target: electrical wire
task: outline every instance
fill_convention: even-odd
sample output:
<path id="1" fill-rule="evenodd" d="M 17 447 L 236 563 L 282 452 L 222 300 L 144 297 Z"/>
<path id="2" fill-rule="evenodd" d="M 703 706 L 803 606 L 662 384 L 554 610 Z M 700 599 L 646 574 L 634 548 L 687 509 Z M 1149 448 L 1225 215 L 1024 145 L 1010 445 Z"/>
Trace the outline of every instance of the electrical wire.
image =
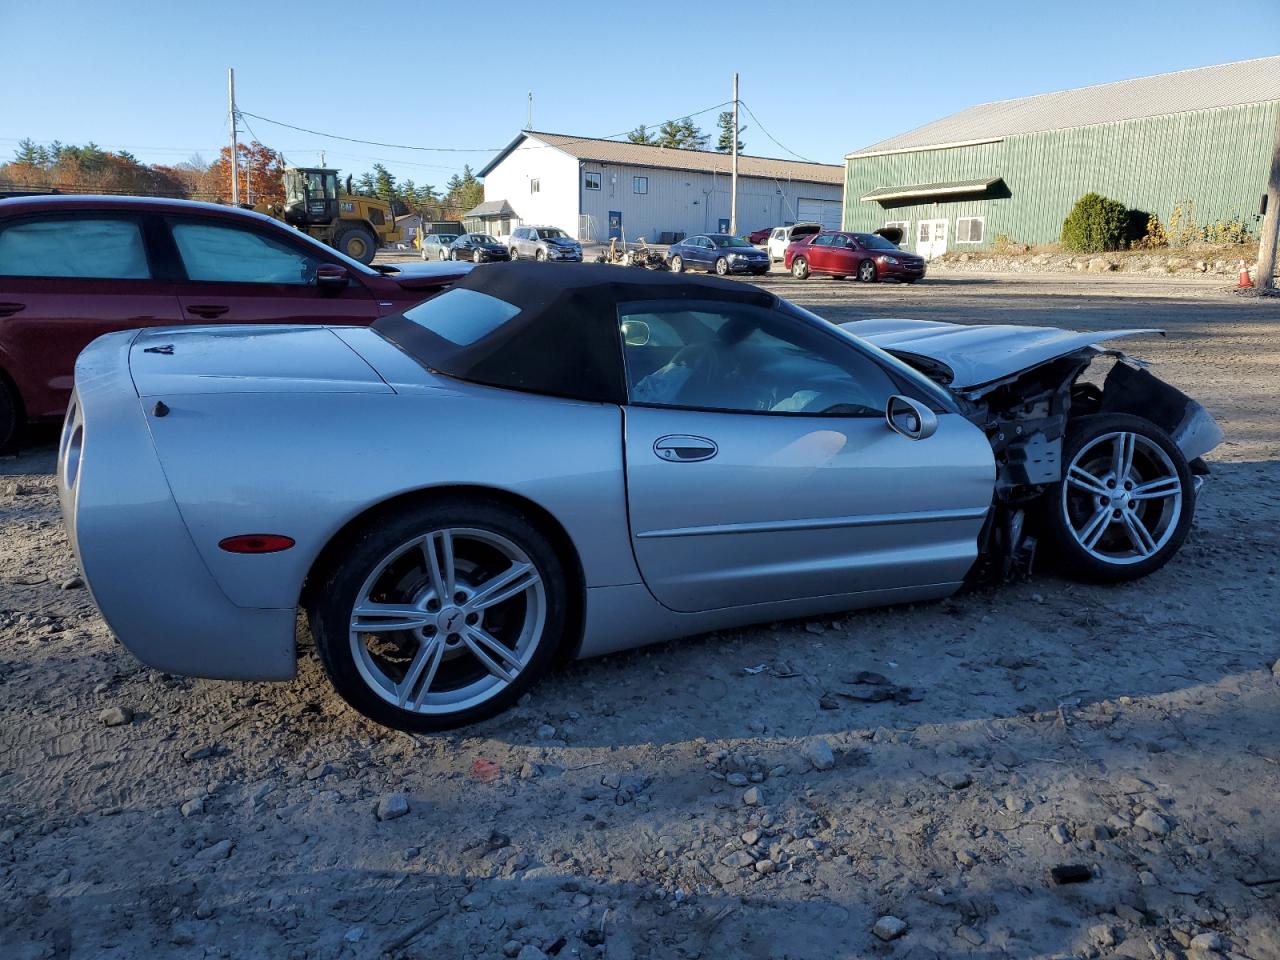
<path id="1" fill-rule="evenodd" d="M 799 154 L 787 147 L 775 138 L 764 126 L 745 101 L 739 100 L 740 105 L 744 108 L 767 138 L 784 151 L 805 162 L 814 163 L 820 162 L 811 159 Z"/>

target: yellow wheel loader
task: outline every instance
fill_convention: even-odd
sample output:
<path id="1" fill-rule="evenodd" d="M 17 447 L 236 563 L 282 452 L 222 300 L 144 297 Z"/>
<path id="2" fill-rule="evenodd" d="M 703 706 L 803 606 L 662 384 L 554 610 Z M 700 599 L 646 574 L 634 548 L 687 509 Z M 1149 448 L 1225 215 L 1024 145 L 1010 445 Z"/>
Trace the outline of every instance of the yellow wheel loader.
<path id="1" fill-rule="evenodd" d="M 398 229 L 391 205 L 388 201 L 339 191 L 338 171 L 334 169 L 289 167 L 284 172 L 284 204 L 257 205 L 259 211 L 280 219 L 366 265 L 372 261 L 378 247 L 403 240 L 403 231 Z"/>

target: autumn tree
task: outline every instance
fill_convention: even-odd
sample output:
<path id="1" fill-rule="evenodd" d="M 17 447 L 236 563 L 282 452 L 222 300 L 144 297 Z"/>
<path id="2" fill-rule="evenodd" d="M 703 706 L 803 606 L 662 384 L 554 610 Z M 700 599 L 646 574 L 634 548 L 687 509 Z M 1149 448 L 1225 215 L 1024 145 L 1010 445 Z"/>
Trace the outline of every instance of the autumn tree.
<path id="1" fill-rule="evenodd" d="M 283 176 L 285 165 L 281 154 L 255 140 L 248 144 L 239 143 L 237 147 L 240 201 L 244 203 L 271 203 L 284 204 Z M 208 168 L 206 180 L 208 190 L 213 194 L 212 198 L 220 202 L 229 202 L 231 198 L 230 146 L 222 148 L 218 158 Z"/>

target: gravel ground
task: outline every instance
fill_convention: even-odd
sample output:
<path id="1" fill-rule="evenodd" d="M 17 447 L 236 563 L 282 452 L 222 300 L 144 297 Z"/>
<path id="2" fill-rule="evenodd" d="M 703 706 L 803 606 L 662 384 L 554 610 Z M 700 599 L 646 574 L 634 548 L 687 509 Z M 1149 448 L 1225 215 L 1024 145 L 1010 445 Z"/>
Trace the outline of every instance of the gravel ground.
<path id="1" fill-rule="evenodd" d="M 372 727 L 329 692 L 303 629 L 299 679 L 279 685 L 208 682 L 165 676 L 141 666 L 112 640 L 79 582 L 57 515 L 49 431 L 26 454 L 0 461 L 0 954 L 14 958 L 362 957 L 853 958 L 876 957 L 1280 957 L 1280 682 L 1277 577 L 1279 302 L 1232 298 L 1219 283 L 1103 277 L 951 277 L 941 274 L 912 287 L 770 277 L 765 283 L 834 319 L 894 315 L 995 322 L 1050 322 L 1084 329 L 1162 325 L 1170 335 L 1128 344 L 1218 414 L 1230 438 L 1212 457 L 1215 473 L 1188 545 L 1169 567 L 1142 583 L 1109 589 L 1046 577 L 936 603 L 732 631 L 561 668 L 507 715 L 452 736 L 412 737 Z"/>

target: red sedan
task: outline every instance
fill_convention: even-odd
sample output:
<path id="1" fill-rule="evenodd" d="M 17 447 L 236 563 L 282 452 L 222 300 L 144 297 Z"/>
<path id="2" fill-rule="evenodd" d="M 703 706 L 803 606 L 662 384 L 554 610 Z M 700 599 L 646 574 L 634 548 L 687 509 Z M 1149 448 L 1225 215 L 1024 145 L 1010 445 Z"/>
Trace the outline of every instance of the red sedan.
<path id="1" fill-rule="evenodd" d="M 910 284 L 923 277 L 926 271 L 925 260 L 921 257 L 905 252 L 883 237 L 875 234 L 846 232 L 824 232 L 802 238 L 790 244 L 784 254 L 784 264 L 796 279 L 806 279 L 814 274 L 838 277 L 854 276 L 865 283 L 889 278 Z"/>
<path id="2" fill-rule="evenodd" d="M 462 265 L 412 265 L 390 275 L 367 267 L 266 216 L 231 207 L 185 201 L 123 197 L 45 196 L 0 200 L 0 450 L 12 440 L 25 421 L 61 417 L 69 400 L 75 358 L 88 343 L 107 332 L 140 327 L 220 323 L 321 323 L 366 324 L 432 296 L 470 268 Z"/>

